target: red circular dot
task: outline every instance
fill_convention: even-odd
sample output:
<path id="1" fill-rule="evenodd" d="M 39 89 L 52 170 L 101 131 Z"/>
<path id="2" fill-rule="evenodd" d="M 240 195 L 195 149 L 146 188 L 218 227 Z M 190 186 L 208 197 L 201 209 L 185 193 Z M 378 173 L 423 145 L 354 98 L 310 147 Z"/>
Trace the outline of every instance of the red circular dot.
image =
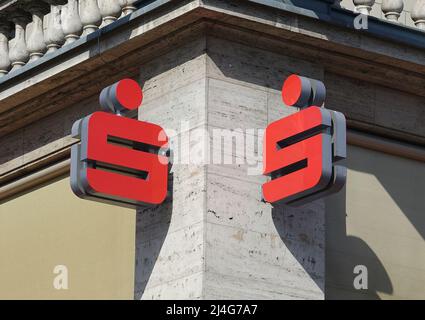
<path id="1" fill-rule="evenodd" d="M 119 103 L 125 108 L 129 110 L 137 109 L 141 106 L 143 98 L 143 94 L 142 90 L 137 82 L 131 79 L 122 79 L 118 84 L 116 90 L 116 97 Z"/>
<path id="2" fill-rule="evenodd" d="M 290 75 L 285 81 L 282 88 L 282 99 L 284 103 L 288 106 L 294 106 L 299 100 L 301 96 L 302 90 L 302 81 L 300 77 L 296 75 Z"/>

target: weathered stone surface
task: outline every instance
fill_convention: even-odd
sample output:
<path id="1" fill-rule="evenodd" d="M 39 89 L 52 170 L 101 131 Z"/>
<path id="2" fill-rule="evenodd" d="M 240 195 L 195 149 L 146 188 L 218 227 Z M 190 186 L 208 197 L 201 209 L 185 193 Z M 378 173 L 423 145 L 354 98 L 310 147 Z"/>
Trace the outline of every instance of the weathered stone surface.
<path id="1" fill-rule="evenodd" d="M 270 89 L 268 93 L 267 102 L 268 124 L 283 118 L 292 114 L 298 111 L 298 108 L 286 106 L 282 100 L 281 91 Z"/>
<path id="2" fill-rule="evenodd" d="M 72 125 L 75 121 L 95 111 L 99 111 L 100 109 L 97 96 L 88 99 L 41 120 L 25 128 L 14 132 L 2 138 L 4 140 L 5 152 L 1 152 L 0 165 L 0 175 L 12 170 L 16 170 L 20 167 L 45 158 L 63 149 L 69 148 L 76 140 L 70 137 Z"/>
<path id="3" fill-rule="evenodd" d="M 251 36 L 246 42 L 242 43 L 230 40 L 233 31 L 235 37 L 241 37 L 241 32 L 236 32 L 232 30 L 227 31 L 218 27 L 216 35 L 208 34 L 208 76 L 211 78 L 220 79 L 261 90 L 268 88 L 272 88 L 276 90 L 280 90 L 284 80 L 288 76 L 294 72 L 318 79 L 323 78 L 323 70 L 320 66 L 316 66 L 313 62 L 286 55 L 284 51 L 275 51 L 263 49 L 261 45 L 257 45 Z M 255 45 L 249 45 L 250 42 Z"/>
<path id="4" fill-rule="evenodd" d="M 37 123 L 38 124 L 24 129 L 24 163 L 28 163 L 44 156 L 48 153 L 59 149 L 63 147 L 64 125 L 63 126 L 64 118 L 60 117 L 59 119 L 54 116 L 50 116 Z"/>
<path id="5" fill-rule="evenodd" d="M 420 97 L 404 93 L 404 92 L 386 88 L 384 87 L 377 87 L 376 90 L 375 119 L 377 125 L 394 128 L 420 136 L 425 136 L 425 127 L 423 124 L 423 117 L 422 117 L 425 107 L 425 99 Z M 409 106 L 409 112 L 406 112 L 406 106 Z"/>
<path id="6" fill-rule="evenodd" d="M 267 121 L 267 93 L 263 90 L 259 90 L 214 79 L 209 79 L 208 90 L 208 125 L 226 129 L 260 129 L 265 128 Z"/>
<path id="7" fill-rule="evenodd" d="M 220 295 L 224 297 L 235 297 L 247 299 L 279 299 L 292 297 L 298 299 L 323 299 L 324 273 L 323 248 L 319 250 L 299 242 L 282 241 L 279 235 L 271 229 L 269 233 L 255 232 L 245 227 L 241 229 L 207 222 L 206 231 L 206 272 L 207 276 L 205 286 L 206 295 L 211 294 Z M 306 265 L 311 264 L 315 265 L 313 270 L 309 270 L 311 276 L 307 273 L 302 264 Z"/>
<path id="8" fill-rule="evenodd" d="M 0 174 L 3 174 L 7 172 L 17 168 L 23 165 L 24 163 L 23 157 L 24 153 L 24 148 L 23 131 L 22 129 L 0 138 L 0 142 L 2 150 L 0 154 Z"/>
<path id="9" fill-rule="evenodd" d="M 138 210 L 136 238 L 136 266 L 135 299 L 202 298 L 202 281 L 204 265 L 204 224 L 206 184 L 206 172 L 204 163 L 194 164 L 190 162 L 192 154 L 185 151 L 190 151 L 197 145 L 203 146 L 202 140 L 191 137 L 191 133 L 205 126 L 206 120 L 206 104 L 205 41 L 195 41 L 184 46 L 179 50 L 172 52 L 141 68 L 141 75 L 145 78 L 144 87 L 145 101 L 139 111 L 139 119 L 156 123 L 162 126 L 170 136 L 175 155 L 170 174 L 170 196 L 163 205 L 152 208 L 142 208 Z M 182 57 L 186 55 L 197 55 L 188 59 Z"/>
<path id="10" fill-rule="evenodd" d="M 336 74 L 326 71 L 325 80 L 327 91 L 326 107 L 333 110 L 337 110 L 343 112 L 348 119 L 355 121 L 359 123 L 367 124 L 371 127 L 377 127 L 377 130 L 385 130 L 391 134 L 390 130 L 397 130 L 407 135 L 422 137 L 425 135 L 425 128 L 423 125 L 423 118 L 425 103 L 424 98 L 393 89 L 362 81 L 355 80 L 348 77 Z"/>
<path id="11" fill-rule="evenodd" d="M 204 78 L 192 82 L 177 89 L 171 90 L 157 98 L 152 100 L 147 98 L 139 110 L 139 119 L 144 120 L 155 119 L 155 123 L 162 126 L 169 135 L 179 134 L 186 130 L 195 128 L 205 123 L 205 118 L 206 111 L 203 107 L 205 104 L 206 79 Z M 149 97 L 151 92 L 148 90 L 144 92 L 145 96 Z M 180 116 L 176 117 L 177 112 Z M 177 90 L 179 94 L 174 93 Z"/>
<path id="12" fill-rule="evenodd" d="M 282 84 L 278 71 L 271 71 L 270 64 L 284 70 L 297 69 L 297 62 L 302 71 L 308 68 L 301 61 L 216 39 L 207 42 L 207 56 L 199 52 L 201 58 L 193 59 L 191 63 L 174 67 L 163 80 L 165 88 L 172 84 L 173 89 L 154 99 L 147 98 L 145 108 L 140 110 L 139 119 L 152 121 L 177 130 L 181 119 L 191 123 L 173 138 L 180 143 L 179 148 L 187 148 L 189 153 L 179 157 L 179 161 L 191 161 L 183 164 L 176 162 L 173 167 L 173 197 L 162 206 L 152 209 L 138 210 L 137 235 L 136 298 L 249 298 L 322 299 L 324 283 L 324 210 L 321 201 L 299 209 L 275 208 L 261 201 L 261 185 L 267 179 L 258 172 L 253 175 L 249 169 L 255 166 L 261 152 L 261 143 L 247 144 L 247 136 L 258 140 L 258 130 L 264 130 L 268 122 L 275 120 L 296 110 L 282 105 L 279 91 L 268 87 L 276 88 Z M 242 144 L 234 145 L 233 150 L 225 150 L 214 142 L 214 131 L 231 130 L 242 129 Z M 213 157 L 216 152 L 231 156 L 232 164 L 213 163 Z M 162 86 L 162 78 L 157 78 L 154 86 L 148 85 L 147 95 L 158 86 Z M 319 67 L 313 67 L 309 73 L 319 75 L 323 74 Z M 258 58 L 249 59 L 250 49 L 258 53 Z M 201 79 L 195 80 L 195 70 L 200 70 Z M 199 275 L 203 281 L 201 286 L 197 280 Z M 203 160 L 195 165 L 192 160 Z M 221 56 L 217 56 L 219 43 Z M 250 74 L 257 78 L 250 81 Z M 176 79 L 181 78 L 182 85 Z"/>
<path id="13" fill-rule="evenodd" d="M 374 122 L 374 110 L 376 95 L 375 86 L 363 81 L 353 80 L 342 76 L 329 73 L 326 73 L 325 80 L 327 91 L 327 97 L 326 101 L 328 109 L 336 110 L 344 112 L 347 117 L 358 119 L 365 122 Z"/>
<path id="14" fill-rule="evenodd" d="M 200 272 L 203 270 L 203 260 L 204 244 L 203 239 L 204 235 L 203 224 L 204 223 L 200 222 L 173 232 L 168 232 L 159 237 L 160 233 L 156 233 L 156 237 L 152 239 L 140 242 L 140 238 L 137 233 L 136 250 L 135 294 L 137 298 L 144 298 L 149 293 L 145 292 L 154 288 L 182 278 L 191 276 Z M 194 288 L 186 287 L 183 291 L 191 292 Z"/>
<path id="15" fill-rule="evenodd" d="M 203 221 L 204 217 L 205 198 L 206 188 L 206 178 L 204 166 L 184 165 L 174 165 L 170 172 L 169 189 L 172 193 L 162 206 L 139 208 L 137 216 L 137 228 L 136 232 L 141 236 L 140 241 L 144 242 L 158 237 L 158 233 L 162 230 L 167 230 L 168 233 L 172 233 Z"/>
<path id="16" fill-rule="evenodd" d="M 155 300 L 160 299 L 169 300 L 178 299 L 176 300 L 198 299 L 202 299 L 203 282 L 204 276 L 203 272 L 199 272 L 199 273 L 184 277 L 150 288 L 146 288 L 142 297 L 142 299 L 147 300 Z M 136 299 L 138 296 L 136 292 Z"/>

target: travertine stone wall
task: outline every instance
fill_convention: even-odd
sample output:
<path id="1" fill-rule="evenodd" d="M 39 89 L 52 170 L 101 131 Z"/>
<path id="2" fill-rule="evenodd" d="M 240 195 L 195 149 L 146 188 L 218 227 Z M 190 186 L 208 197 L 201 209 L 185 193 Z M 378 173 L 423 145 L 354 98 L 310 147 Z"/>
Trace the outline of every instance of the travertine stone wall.
<path id="1" fill-rule="evenodd" d="M 259 298 L 289 299 L 296 298 L 323 299 L 324 271 L 324 212 L 323 203 L 319 201 L 298 209 L 275 208 L 261 201 L 260 188 L 265 179 L 262 175 L 250 175 L 248 169 L 250 165 L 246 163 L 237 165 L 209 165 L 207 171 L 206 256 L 206 275 L 204 287 L 204 297 L 212 299 L 237 297 L 246 299 Z M 208 124 L 211 129 L 263 129 L 271 122 L 288 115 L 296 110 L 283 105 L 280 96 L 280 88 L 285 77 L 297 69 L 301 73 L 314 78 L 323 79 L 323 70 L 309 62 L 209 36 L 208 41 Z M 255 156 L 262 153 L 261 148 L 252 154 L 246 145 L 245 161 L 254 164 Z M 246 133 L 246 143 L 248 143 L 248 136 L 251 132 Z M 254 135 L 259 133 L 255 130 Z"/>
<path id="2" fill-rule="evenodd" d="M 257 130 L 266 128 L 267 123 L 296 111 L 282 105 L 280 97 L 280 87 L 285 76 L 296 70 L 314 78 L 323 79 L 323 70 L 310 63 L 209 36 L 204 36 L 140 68 L 142 81 L 147 77 L 144 87 L 146 100 L 139 112 L 139 119 L 157 122 L 165 128 L 176 129 L 180 145 L 188 144 L 191 156 L 198 152 L 209 150 L 211 159 L 201 163 L 174 164 L 172 170 L 172 196 L 164 206 L 139 210 L 137 221 L 135 297 L 144 299 L 166 298 L 243 298 L 248 299 L 281 298 L 322 299 L 324 295 L 324 213 L 323 202 L 319 201 L 298 209 L 274 208 L 261 201 L 260 186 L 266 179 L 260 175 L 249 175 L 247 160 L 255 160 L 257 155 L 250 150 L 245 155 L 237 150 L 233 152 L 234 164 L 214 164 L 211 156 L 219 146 L 210 144 L 214 129 L 253 129 L 251 139 L 257 140 Z M 235 154 L 242 158 L 236 163 Z M 181 126 L 180 121 L 185 121 L 186 125 Z"/>
<path id="3" fill-rule="evenodd" d="M 137 218 L 135 288 L 135 298 L 154 299 L 198 299 L 202 297 L 202 285 L 204 274 L 204 259 L 205 255 L 204 228 L 205 193 L 206 175 L 204 166 L 196 165 L 175 164 L 171 170 L 170 189 L 172 195 L 163 205 L 154 208 L 138 210 Z M 144 84 L 145 101 L 139 111 L 139 119 L 155 122 L 168 130 L 178 130 L 178 138 L 199 127 L 205 126 L 206 120 L 205 102 L 206 86 L 206 39 L 201 37 L 140 67 L 140 79 Z M 187 121 L 188 127 L 180 131 L 180 121 Z"/>
<path id="4" fill-rule="evenodd" d="M 0 154 L 0 176 L 4 175 L 23 166 L 27 165 L 44 158 L 51 154 L 70 147 L 76 141 L 70 137 L 72 124 L 77 120 L 94 111 L 99 110 L 98 97 L 95 96 L 60 111 L 31 124 L 31 125 L 15 131 L 0 138 L 0 142 L 2 146 L 2 151 Z"/>
<path id="5" fill-rule="evenodd" d="M 326 72 L 325 77 L 325 81 L 327 89 L 327 104 L 328 108 L 340 111 L 344 113 L 351 123 L 355 122 L 357 127 L 369 128 L 367 127 L 386 128 L 398 131 L 400 138 L 415 136 L 423 141 L 425 134 L 425 98 L 414 95 L 392 88 L 388 88 L 384 86 L 356 80 L 349 77 L 331 72 Z"/>

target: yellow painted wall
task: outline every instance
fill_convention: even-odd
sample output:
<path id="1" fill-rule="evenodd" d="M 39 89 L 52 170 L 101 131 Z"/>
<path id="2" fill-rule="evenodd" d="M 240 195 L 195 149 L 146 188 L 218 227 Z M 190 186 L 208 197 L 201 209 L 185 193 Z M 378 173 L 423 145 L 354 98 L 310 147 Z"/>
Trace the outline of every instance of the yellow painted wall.
<path id="1" fill-rule="evenodd" d="M 327 199 L 326 232 L 326 299 L 425 299 L 425 164 L 423 163 L 357 147 L 350 146 L 348 152 L 348 175 L 346 188 L 342 192 Z M 355 265 L 364 265 L 369 269 L 369 290 L 354 290 L 353 283 L 354 276 L 353 271 Z"/>
<path id="2" fill-rule="evenodd" d="M 133 299 L 134 263 L 135 215 L 134 210 L 78 199 L 70 191 L 68 178 L 62 178 L 42 187 L 0 204 L 0 299 L 22 298 L 27 299 L 88 299 Z M 326 298 L 331 299 L 425 299 L 425 164 L 357 147 L 350 146 L 347 160 L 348 172 L 347 186 L 342 192 L 326 199 Z M 358 291 L 353 288 L 353 267 L 362 264 L 369 269 L 369 290 Z M 69 272 L 69 290 L 56 290 L 53 286 L 54 275 L 53 270 L 56 265 L 67 265 Z"/>
<path id="3" fill-rule="evenodd" d="M 80 199 L 73 195 L 69 186 L 69 178 L 65 177 L 8 201 L 0 204 L 0 299 L 133 299 L 135 224 L 135 211 L 127 209 Z M 53 270 L 56 265 L 64 265 L 68 268 L 69 290 L 58 290 L 54 288 L 53 283 L 55 276 Z"/>

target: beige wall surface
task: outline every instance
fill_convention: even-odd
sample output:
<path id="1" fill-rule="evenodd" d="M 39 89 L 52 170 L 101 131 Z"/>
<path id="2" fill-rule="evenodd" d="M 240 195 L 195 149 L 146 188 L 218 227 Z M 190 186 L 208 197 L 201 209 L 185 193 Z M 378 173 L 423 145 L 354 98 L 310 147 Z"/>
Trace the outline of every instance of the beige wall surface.
<path id="1" fill-rule="evenodd" d="M 351 146 L 348 151 L 348 175 L 346 188 L 341 192 L 327 199 L 326 234 L 326 299 L 425 299 L 425 164 L 357 147 Z M 355 265 L 365 265 L 368 269 L 368 290 L 354 290 L 353 281 L 356 276 L 353 272 Z"/>
<path id="2" fill-rule="evenodd" d="M 135 214 L 133 210 L 77 199 L 70 190 L 68 178 L 62 178 L 0 204 L 0 299 L 133 299 L 134 268 Z M 343 191 L 326 200 L 326 299 L 425 299 L 425 164 L 357 147 L 350 146 L 347 164 L 349 169 L 347 184 Z M 66 265 L 69 272 L 69 290 L 56 290 L 53 285 L 56 274 L 52 271 L 56 265 Z M 353 283 L 355 276 L 353 270 L 356 265 L 365 265 L 368 269 L 368 290 L 354 290 Z"/>
<path id="3" fill-rule="evenodd" d="M 135 224 L 135 211 L 114 206 L 78 199 L 70 190 L 68 178 L 61 178 L 47 185 L 0 204 L 0 299 L 133 299 Z M 68 290 L 58 290 L 54 288 L 54 280 L 58 275 L 53 272 L 56 265 L 65 265 L 68 270 Z"/>

